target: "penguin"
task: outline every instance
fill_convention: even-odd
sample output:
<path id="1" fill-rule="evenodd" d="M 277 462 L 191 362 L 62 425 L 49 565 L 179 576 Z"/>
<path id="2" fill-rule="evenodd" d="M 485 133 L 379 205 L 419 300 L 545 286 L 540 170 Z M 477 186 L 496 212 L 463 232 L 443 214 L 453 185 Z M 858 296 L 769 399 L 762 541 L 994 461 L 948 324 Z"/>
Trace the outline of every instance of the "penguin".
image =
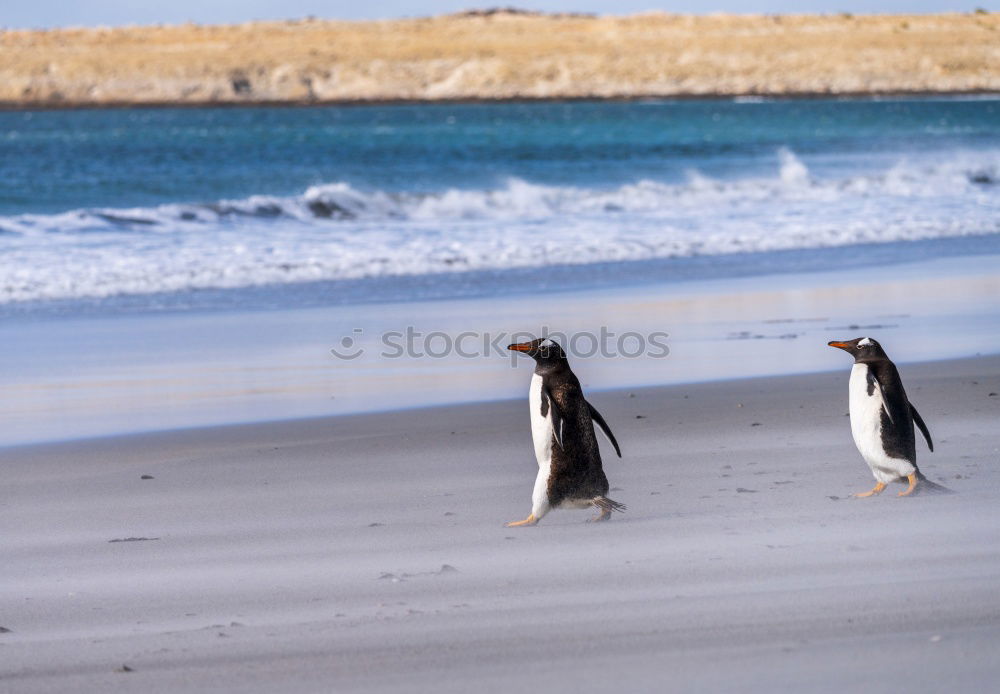
<path id="1" fill-rule="evenodd" d="M 552 509 L 597 507 L 599 514 L 591 521 L 606 521 L 613 511 L 625 512 L 626 506 L 608 498 L 609 484 L 604 472 L 594 424 L 599 426 L 621 458 L 621 452 L 618 443 L 603 417 L 584 397 L 580 382 L 570 368 L 566 355 L 559 344 L 546 337 L 527 342 L 511 344 L 507 349 L 531 356 L 536 363 L 529 391 L 530 420 L 535 454 L 539 468 L 533 491 L 531 513 L 525 520 L 507 523 L 507 527 L 535 525 Z"/>
<path id="2" fill-rule="evenodd" d="M 920 414 L 908 399 L 896 366 L 889 359 L 878 342 L 866 336 L 848 341 L 831 341 L 827 345 L 845 350 L 855 358 L 849 383 L 849 414 L 854 442 L 874 475 L 877 484 L 870 491 L 854 494 L 859 498 L 880 494 L 890 482 L 907 481 L 909 486 L 897 496 L 909 496 L 919 485 L 930 490 L 949 492 L 946 488 L 927 479 L 917 467 L 914 424 L 921 430 L 930 451 L 934 450 L 930 433 Z"/>

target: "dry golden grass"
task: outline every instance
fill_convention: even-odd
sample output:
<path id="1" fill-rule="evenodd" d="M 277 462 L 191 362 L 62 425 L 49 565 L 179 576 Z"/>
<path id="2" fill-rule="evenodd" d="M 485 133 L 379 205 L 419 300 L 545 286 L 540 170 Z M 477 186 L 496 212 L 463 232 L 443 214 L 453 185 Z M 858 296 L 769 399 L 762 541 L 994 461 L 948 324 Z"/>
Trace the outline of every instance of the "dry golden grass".
<path id="1" fill-rule="evenodd" d="M 316 21 L 262 22 L 231 26 L 191 25 L 0 32 L 0 102 L 18 105 L 42 104 L 327 102 L 332 101 L 612 97 L 726 94 L 825 94 L 907 92 L 964 92 L 1000 90 L 1000 13 L 899 16 L 690 16 L 655 13 L 622 17 L 551 16 L 501 13 L 490 16 L 455 15 L 422 19 L 362 22 Z"/>

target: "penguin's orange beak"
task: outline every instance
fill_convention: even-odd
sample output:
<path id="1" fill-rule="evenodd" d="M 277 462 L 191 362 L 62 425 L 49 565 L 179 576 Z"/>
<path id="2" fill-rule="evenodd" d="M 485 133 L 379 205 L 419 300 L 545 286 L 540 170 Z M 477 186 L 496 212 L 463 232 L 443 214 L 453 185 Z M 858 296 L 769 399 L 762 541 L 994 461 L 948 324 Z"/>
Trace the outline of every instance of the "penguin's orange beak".
<path id="1" fill-rule="evenodd" d="M 531 343 L 515 343 L 508 346 L 506 349 L 519 352 L 529 352 L 532 348 Z"/>
<path id="2" fill-rule="evenodd" d="M 828 343 L 828 346 L 844 349 L 848 349 L 852 346 L 847 343 L 838 341 L 832 341 Z"/>

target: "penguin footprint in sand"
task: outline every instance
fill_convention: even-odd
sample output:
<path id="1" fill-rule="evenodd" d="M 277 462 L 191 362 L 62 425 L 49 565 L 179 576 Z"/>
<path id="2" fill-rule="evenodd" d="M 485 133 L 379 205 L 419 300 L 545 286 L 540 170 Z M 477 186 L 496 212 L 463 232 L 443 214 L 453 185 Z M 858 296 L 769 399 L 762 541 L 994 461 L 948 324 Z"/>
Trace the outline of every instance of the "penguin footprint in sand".
<path id="1" fill-rule="evenodd" d="M 916 465 L 916 457 L 914 423 L 919 427 L 932 452 L 933 444 L 927 427 L 919 414 L 908 399 L 896 366 L 889 360 L 879 343 L 867 337 L 842 342 L 838 341 L 828 342 L 829 346 L 843 349 L 855 358 L 849 384 L 849 410 L 852 434 L 858 450 L 869 466 L 877 482 L 872 490 L 854 495 L 858 497 L 867 497 L 881 493 L 890 482 L 907 480 L 909 487 L 898 495 L 907 496 L 918 487 L 939 492 L 951 491 L 927 479 Z"/>
<path id="2" fill-rule="evenodd" d="M 532 437 L 539 470 L 533 490 L 531 514 L 525 520 L 508 523 L 509 527 L 535 524 L 552 509 L 597 507 L 600 514 L 591 520 L 600 521 L 607 520 L 613 511 L 625 511 L 625 506 L 608 498 L 609 484 L 603 469 L 594 424 L 598 424 L 621 458 L 620 449 L 610 429 L 598 411 L 585 400 L 579 381 L 570 368 L 565 354 L 558 344 L 546 337 L 528 342 L 508 345 L 508 349 L 526 354 L 534 359 L 536 364 L 529 391 L 529 401 Z"/>

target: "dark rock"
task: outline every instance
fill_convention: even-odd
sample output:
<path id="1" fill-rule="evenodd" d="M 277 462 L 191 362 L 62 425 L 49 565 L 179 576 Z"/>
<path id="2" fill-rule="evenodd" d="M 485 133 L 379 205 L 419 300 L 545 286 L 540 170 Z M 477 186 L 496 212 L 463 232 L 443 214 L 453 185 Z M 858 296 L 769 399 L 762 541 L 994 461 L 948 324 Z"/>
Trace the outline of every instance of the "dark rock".
<path id="1" fill-rule="evenodd" d="M 252 86 L 250 80 L 245 75 L 236 73 L 231 77 L 231 86 L 234 94 L 243 95 L 249 95 L 252 91 Z"/>

